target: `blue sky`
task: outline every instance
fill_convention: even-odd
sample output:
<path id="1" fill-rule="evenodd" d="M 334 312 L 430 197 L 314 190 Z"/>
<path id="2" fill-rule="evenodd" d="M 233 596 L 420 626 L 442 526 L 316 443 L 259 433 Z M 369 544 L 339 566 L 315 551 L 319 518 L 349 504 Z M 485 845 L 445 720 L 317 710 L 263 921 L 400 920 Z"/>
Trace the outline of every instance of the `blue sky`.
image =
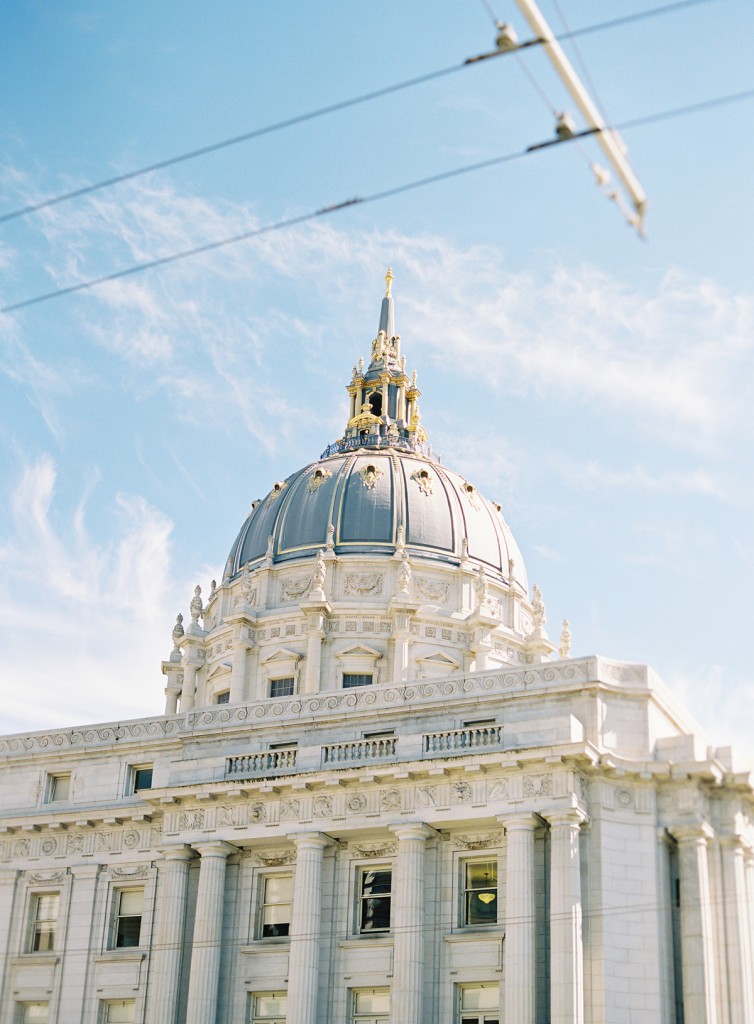
<path id="1" fill-rule="evenodd" d="M 398 330 L 423 392 L 422 416 L 436 450 L 503 507 L 546 603 L 551 635 L 568 616 L 576 655 L 593 653 L 650 663 L 708 727 L 714 741 L 749 751 L 754 730 L 754 679 L 749 648 L 752 611 L 752 253 L 753 101 L 624 132 L 630 160 L 650 199 L 646 241 L 638 239 L 592 181 L 593 143 L 563 147 L 0 317 L 0 496 L 0 727 L 4 732 L 160 712 L 163 701 L 159 661 L 168 655 L 174 615 L 220 570 L 250 502 L 320 451 L 343 430 L 349 369 L 375 336 L 386 265 L 394 266 Z M 163 3 L 17 3 L 7 11 L 0 55 L 0 212 L 449 64 L 491 48 L 494 28 L 482 3 Z M 522 149 L 553 135 L 553 116 L 514 58 L 506 56 L 409 90 L 0 225 L 0 305 L 436 172 Z M 581 38 L 578 46 L 611 123 L 754 87 L 749 50 L 754 13 L 745 3 L 722 0 Z M 653 6 L 559 0 L 573 28 Z M 555 109 L 573 108 L 539 53 L 522 58 Z M 495 0 L 496 15 L 527 32 L 512 3 Z M 555 31 L 563 29 L 555 3 L 541 1 Z"/>

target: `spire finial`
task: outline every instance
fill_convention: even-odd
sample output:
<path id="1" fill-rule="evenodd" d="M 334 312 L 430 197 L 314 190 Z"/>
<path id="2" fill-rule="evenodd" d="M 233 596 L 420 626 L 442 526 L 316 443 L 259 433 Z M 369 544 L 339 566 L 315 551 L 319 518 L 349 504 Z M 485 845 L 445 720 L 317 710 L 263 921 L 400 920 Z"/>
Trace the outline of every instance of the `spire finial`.
<path id="1" fill-rule="evenodd" d="M 386 287 L 386 291 L 385 296 L 389 298 L 391 295 L 391 288 L 394 277 L 391 267 L 388 267 L 387 272 L 385 276 Z"/>

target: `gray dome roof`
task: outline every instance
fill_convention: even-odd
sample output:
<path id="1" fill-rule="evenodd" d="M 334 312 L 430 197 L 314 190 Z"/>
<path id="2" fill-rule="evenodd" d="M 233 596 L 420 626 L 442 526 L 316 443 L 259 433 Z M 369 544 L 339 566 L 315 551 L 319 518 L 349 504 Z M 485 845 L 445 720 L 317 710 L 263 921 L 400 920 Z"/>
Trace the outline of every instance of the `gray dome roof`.
<path id="1" fill-rule="evenodd" d="M 466 538 L 468 558 L 507 581 L 510 559 L 514 559 L 516 580 L 526 592 L 526 575 L 520 552 L 498 506 L 484 498 L 469 481 L 433 460 L 395 446 L 372 452 L 367 446 L 330 455 L 301 469 L 273 487 L 265 499 L 254 504 L 232 548 L 224 571 L 225 580 L 234 577 L 247 564 L 271 557 L 275 564 L 311 557 L 328 543 L 328 525 L 334 525 L 333 539 L 336 555 L 392 556 L 399 541 L 399 528 L 403 525 L 408 553 L 454 566 L 461 562 Z"/>

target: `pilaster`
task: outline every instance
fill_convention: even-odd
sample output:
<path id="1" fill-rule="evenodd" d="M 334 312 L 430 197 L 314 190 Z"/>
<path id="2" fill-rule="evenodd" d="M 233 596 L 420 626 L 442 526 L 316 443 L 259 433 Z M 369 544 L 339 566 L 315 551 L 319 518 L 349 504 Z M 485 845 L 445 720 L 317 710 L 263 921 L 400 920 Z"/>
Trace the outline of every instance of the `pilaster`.
<path id="1" fill-rule="evenodd" d="M 390 1016 L 391 1024 L 423 1024 L 424 954 L 424 917 L 425 897 L 424 886 L 426 841 L 436 833 L 423 822 L 409 822 L 389 826 L 399 842 L 393 882 L 391 924 L 394 937 L 394 960 Z"/>
<path id="2" fill-rule="evenodd" d="M 236 851 L 234 847 L 222 841 L 213 841 L 196 845 L 195 849 L 201 857 L 192 950 L 191 969 L 189 985 L 186 1024 L 215 1024 L 216 1019 L 221 949 L 225 878 L 227 857 Z"/>
<path id="3" fill-rule="evenodd" d="M 501 994 L 501 1019 L 519 1024 L 535 1024 L 536 962 L 536 898 L 534 876 L 535 831 L 542 822 L 534 813 L 514 816 L 503 816 L 498 819 L 506 830 L 506 896 L 504 962 L 504 984 Z"/>
<path id="4" fill-rule="evenodd" d="M 546 814 L 550 827 L 551 847 L 550 908 L 551 1024 L 584 1024 L 584 994 L 581 883 L 580 876 L 580 828 L 585 816 L 578 809 L 573 808 Z"/>
<path id="5" fill-rule="evenodd" d="M 305 832 L 288 836 L 297 848 L 290 936 L 289 980 L 286 1024 L 318 1024 L 317 1011 L 320 964 L 322 885 L 324 849 L 332 841 L 325 835 L 318 832 Z"/>
<path id="6" fill-rule="evenodd" d="M 713 834 L 708 825 L 695 823 L 671 828 L 670 832 L 677 841 L 680 883 L 680 906 L 682 981 L 684 1010 L 684 1024 L 717 1024 L 713 929 L 709 879 L 708 843 Z"/>
<path id="7" fill-rule="evenodd" d="M 158 866 L 156 897 L 156 927 L 146 1004 L 146 1024 L 175 1024 L 180 982 L 187 902 L 189 867 L 195 853 L 187 844 L 172 846 L 160 850 L 163 860 Z"/>

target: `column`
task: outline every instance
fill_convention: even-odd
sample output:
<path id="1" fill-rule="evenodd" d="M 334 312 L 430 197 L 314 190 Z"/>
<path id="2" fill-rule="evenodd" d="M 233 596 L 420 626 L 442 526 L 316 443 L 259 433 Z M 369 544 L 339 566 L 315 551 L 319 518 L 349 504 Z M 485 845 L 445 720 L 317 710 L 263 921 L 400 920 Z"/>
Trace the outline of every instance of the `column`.
<path id="1" fill-rule="evenodd" d="M 195 854 L 186 843 L 172 847 L 166 847 L 161 852 L 163 859 L 158 868 L 156 903 L 156 921 L 154 947 L 146 1005 L 146 1024 L 175 1024 L 176 1011 L 179 994 L 187 900 L 189 865 Z"/>
<path id="2" fill-rule="evenodd" d="M 99 864 L 88 863 L 70 866 L 71 888 L 69 893 L 65 939 L 65 949 L 62 955 L 60 992 L 56 1018 L 62 1021 L 81 1020 L 84 1014 L 92 956 L 98 951 L 96 938 L 93 942 L 93 929 L 97 920 L 97 890 L 101 868 Z M 61 913 L 65 905 L 64 894 L 61 890 Z M 81 968 L 82 961 L 86 966 L 83 972 Z M 58 928 L 63 923 L 59 919 Z"/>
<path id="3" fill-rule="evenodd" d="M 724 835 L 720 839 L 723 879 L 723 904 L 724 910 L 730 1008 L 730 1024 L 754 1024 L 752 998 L 751 953 L 746 886 L 746 870 L 744 850 L 739 835 Z"/>
<path id="4" fill-rule="evenodd" d="M 196 850 L 201 855 L 201 859 L 193 938 L 186 1024 L 215 1024 L 220 966 L 225 875 L 227 858 L 236 849 L 223 841 L 215 841 L 196 845 Z"/>
<path id="5" fill-rule="evenodd" d="M 233 642 L 233 647 L 230 690 L 230 703 L 242 703 L 246 698 L 246 678 L 247 644 L 241 640 Z"/>
<path id="6" fill-rule="evenodd" d="M 393 978 L 391 990 L 390 1024 L 423 1024 L 422 1012 L 424 979 L 424 908 L 425 904 L 424 881 L 426 840 L 436 833 L 421 821 L 389 826 L 398 839 L 397 857 L 393 879 L 391 924 L 394 937 Z"/>
<path id="7" fill-rule="evenodd" d="M 308 616 L 307 639 L 307 649 L 303 692 L 311 694 L 319 692 L 320 688 L 321 657 L 322 641 L 324 634 L 325 615 L 321 614 L 312 614 Z"/>
<path id="8" fill-rule="evenodd" d="M 538 817 L 532 813 L 511 817 L 502 817 L 498 819 L 505 828 L 507 841 L 504 964 L 504 985 L 501 994 L 501 1020 L 523 1024 L 535 1024 L 536 962 L 535 928 L 536 924 L 536 906 L 534 872 L 535 831 L 540 823 Z"/>
<path id="9" fill-rule="evenodd" d="M 17 869 L 0 868 L 0 1007 L 4 1002 L 4 988 L 5 972 L 8 966 L 8 955 L 11 943 L 11 932 L 16 920 L 14 912 L 17 884 L 20 873 Z"/>
<path id="10" fill-rule="evenodd" d="M 550 910 L 551 1019 L 552 1024 L 584 1024 L 582 918 L 579 837 L 583 814 L 574 808 L 547 815 L 550 826 L 551 846 Z"/>
<path id="11" fill-rule="evenodd" d="M 708 826 L 688 825 L 670 829 L 678 844 L 678 853 L 680 884 L 680 914 L 682 983 L 685 1024 L 716 1024 L 716 1001 L 714 967 L 714 953 L 707 845 L 712 833 Z"/>
<path id="12" fill-rule="evenodd" d="M 196 677 L 198 664 L 190 661 L 184 661 L 184 679 L 181 694 L 180 707 L 181 713 L 194 707 L 196 684 Z"/>
<path id="13" fill-rule="evenodd" d="M 286 1024 L 317 1024 L 318 985 L 320 969 L 321 918 L 323 865 L 324 848 L 331 842 L 328 837 L 318 832 L 291 834 L 289 838 L 297 848 L 290 936 L 289 979 Z"/>

